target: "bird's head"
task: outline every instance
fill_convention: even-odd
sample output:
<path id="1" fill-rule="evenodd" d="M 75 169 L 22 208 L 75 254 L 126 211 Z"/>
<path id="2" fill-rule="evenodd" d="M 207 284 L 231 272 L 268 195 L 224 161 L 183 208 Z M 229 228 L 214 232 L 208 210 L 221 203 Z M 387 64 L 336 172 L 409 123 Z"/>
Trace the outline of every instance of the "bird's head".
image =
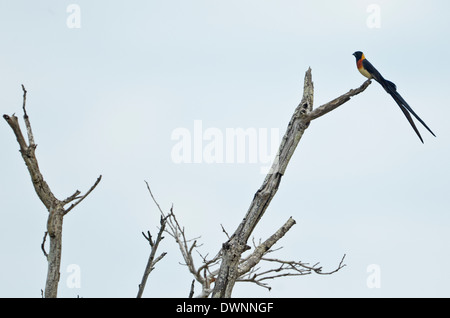
<path id="1" fill-rule="evenodd" d="M 359 51 L 354 52 L 352 55 L 355 56 L 356 60 L 361 60 L 359 59 L 364 58 L 364 56 L 363 52 Z"/>

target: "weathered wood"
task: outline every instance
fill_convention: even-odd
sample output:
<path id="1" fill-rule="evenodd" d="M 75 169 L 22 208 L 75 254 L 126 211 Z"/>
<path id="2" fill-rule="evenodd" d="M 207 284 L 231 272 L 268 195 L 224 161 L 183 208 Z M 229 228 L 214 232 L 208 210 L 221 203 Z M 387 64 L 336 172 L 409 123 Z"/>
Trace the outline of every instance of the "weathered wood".
<path id="1" fill-rule="evenodd" d="M 64 210 L 61 205 L 59 205 L 50 208 L 48 217 L 47 226 L 47 231 L 50 238 L 50 249 L 47 258 L 48 263 L 48 267 L 45 291 L 45 298 L 57 298 L 58 285 L 60 277 L 60 269 L 62 250 L 62 228 L 63 224 Z"/>
<path id="2" fill-rule="evenodd" d="M 160 217 L 160 228 L 158 232 L 156 240 L 153 241 L 149 230 L 148 232 L 148 236 L 145 235 L 145 233 L 142 233 L 145 238 L 149 243 L 151 247 L 151 251 L 144 272 L 141 282 L 138 287 L 138 291 L 137 298 L 142 298 L 143 292 L 144 292 L 148 277 L 155 267 L 156 263 L 160 261 L 160 260 L 168 253 L 164 252 L 155 258 L 158 247 L 160 243 L 164 237 L 162 236 L 165 230 L 167 219 L 171 216 L 170 215 Z M 147 182 L 147 187 L 151 193 L 150 189 Z"/>
<path id="3" fill-rule="evenodd" d="M 257 246 L 251 255 L 250 255 L 240 264 L 239 269 L 239 276 L 242 277 L 257 265 L 261 260 L 265 253 L 271 249 L 273 245 L 281 239 L 290 229 L 296 222 L 291 216 L 277 231 L 266 240 L 262 243 Z"/>
<path id="4" fill-rule="evenodd" d="M 24 121 L 27 129 L 28 145 L 22 133 L 18 119 L 15 115 L 9 116 L 5 114 L 3 117 L 12 129 L 20 148 L 20 152 L 30 174 L 35 191 L 41 201 L 48 210 L 47 230 L 42 243 L 41 247 L 48 262 L 48 268 L 46 284 L 44 296 L 47 298 L 56 298 L 60 276 L 60 270 L 62 247 L 62 235 L 63 217 L 75 206 L 91 193 L 101 180 L 101 175 L 87 193 L 83 196 L 79 197 L 80 192 L 77 190 L 75 194 L 64 200 L 58 200 L 54 195 L 40 171 L 37 158 L 35 152 L 37 146 L 34 142 L 34 138 L 31 127 L 29 117 L 26 111 L 26 101 L 27 91 L 22 84 L 23 96 L 23 103 Z M 50 246 L 49 253 L 45 252 L 44 244 L 47 234 L 50 238 Z M 65 205 L 75 200 L 79 200 L 74 203 L 66 210 L 64 208 Z"/>
<path id="5" fill-rule="evenodd" d="M 348 101 L 353 96 L 365 90 L 370 83 L 370 80 L 366 81 L 362 86 L 345 94 L 314 110 L 313 111 L 314 89 L 310 67 L 305 74 L 302 100 L 295 110 L 288 125 L 286 132 L 282 140 L 276 157 L 269 172 L 266 177 L 262 185 L 256 193 L 244 218 L 228 241 L 223 244 L 222 251 L 222 262 L 217 277 L 212 295 L 213 298 L 226 298 L 230 297 L 235 283 L 244 268 L 239 269 L 241 257 L 242 253 L 248 249 L 247 242 L 255 227 L 265 212 L 268 206 L 275 195 L 291 158 L 305 130 L 308 128 L 311 121 L 327 113 Z"/>
<path id="6" fill-rule="evenodd" d="M 217 298 L 227 298 L 231 297 L 232 290 L 240 272 L 238 268 L 242 253 L 249 248 L 247 244 L 248 239 L 270 203 L 277 191 L 288 164 L 306 128 L 308 128 L 309 124 L 306 114 L 312 110 L 313 104 L 313 96 L 314 92 L 311 72 L 310 68 L 306 71 L 304 82 L 303 97 L 293 114 L 281 143 L 276 157 L 273 164 L 262 185 L 255 195 L 252 201 L 245 217 L 229 240 L 223 244 L 222 253 L 222 261 L 213 292 L 212 297 Z"/>
<path id="7" fill-rule="evenodd" d="M 351 97 L 356 95 L 362 92 L 371 84 L 371 79 L 367 79 L 359 88 L 348 90 L 350 91 L 345 94 L 344 94 L 329 102 L 315 109 L 311 112 L 308 115 L 309 120 L 313 120 L 324 115 L 340 106 L 346 102 L 350 100 Z"/>

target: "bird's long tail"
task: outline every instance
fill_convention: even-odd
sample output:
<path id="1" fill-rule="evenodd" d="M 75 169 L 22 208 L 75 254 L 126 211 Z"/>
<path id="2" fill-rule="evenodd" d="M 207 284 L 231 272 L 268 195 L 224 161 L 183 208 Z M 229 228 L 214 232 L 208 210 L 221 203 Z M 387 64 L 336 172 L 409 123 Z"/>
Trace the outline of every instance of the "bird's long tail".
<path id="1" fill-rule="evenodd" d="M 392 95 L 392 96 L 397 103 L 400 107 L 400 108 L 408 120 L 410 124 L 418 136 L 422 143 L 424 143 L 423 139 L 420 134 L 408 110 L 403 107 L 402 106 L 401 101 L 397 99 L 398 98 L 394 95 Z"/>
<path id="2" fill-rule="evenodd" d="M 423 143 L 423 140 L 409 113 L 410 113 L 429 131 L 432 135 L 436 137 L 436 136 L 432 131 L 425 123 L 413 110 L 409 105 L 396 90 L 396 85 L 388 80 L 384 80 L 384 82 L 382 85 L 386 91 L 390 94 L 399 106 L 407 118 L 412 127 Z"/>

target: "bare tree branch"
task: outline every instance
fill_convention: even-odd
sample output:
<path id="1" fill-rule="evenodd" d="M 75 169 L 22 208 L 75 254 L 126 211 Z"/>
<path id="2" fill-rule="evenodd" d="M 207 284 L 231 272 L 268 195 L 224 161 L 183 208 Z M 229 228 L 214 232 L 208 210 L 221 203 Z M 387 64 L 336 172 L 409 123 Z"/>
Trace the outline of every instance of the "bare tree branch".
<path id="1" fill-rule="evenodd" d="M 46 239 L 48 233 L 49 232 L 45 231 L 42 243 L 41 244 L 41 248 L 43 252 L 45 257 L 48 258 L 48 255 L 45 249 L 45 245 Z"/>
<path id="2" fill-rule="evenodd" d="M 143 233 L 142 233 L 151 246 L 151 251 L 147 263 L 138 291 L 137 298 L 141 298 L 143 294 L 146 284 L 148 277 L 153 270 L 155 265 L 168 253 L 165 252 L 155 258 L 156 252 L 160 243 L 164 237 L 161 235 L 164 233 L 167 221 L 170 216 L 170 215 L 160 217 L 160 228 L 157 237 L 155 241 L 153 241 L 149 230 L 147 236 Z"/>
<path id="3" fill-rule="evenodd" d="M 256 193 L 243 220 L 229 240 L 223 244 L 222 251 L 222 260 L 220 270 L 215 285 L 212 297 L 219 298 L 227 298 L 231 297 L 232 290 L 239 275 L 238 267 L 241 255 L 247 249 L 247 241 L 254 229 L 266 210 L 272 199 L 275 195 L 288 164 L 304 132 L 309 127 L 309 121 L 306 116 L 307 113 L 312 111 L 314 91 L 310 67 L 305 75 L 303 93 L 303 97 L 300 103 L 295 110 L 281 143 L 276 157 L 273 164 L 262 185 Z"/>
<path id="4" fill-rule="evenodd" d="M 62 201 L 64 205 L 68 204 L 68 203 L 72 202 L 72 201 L 80 198 L 79 194 L 82 193 L 78 190 L 77 189 L 75 193 L 64 200 Z"/>
<path id="5" fill-rule="evenodd" d="M 37 160 L 35 156 L 35 144 L 28 146 L 24 138 L 19 124 L 18 119 L 14 114 L 11 117 L 5 114 L 3 117 L 12 129 L 15 135 L 20 147 L 20 152 L 30 174 L 33 184 L 35 190 L 38 196 L 47 209 L 48 210 L 57 200 L 50 189 L 48 185 L 45 181 L 40 171 L 39 166 Z"/>
<path id="6" fill-rule="evenodd" d="M 257 265 L 263 256 L 269 251 L 271 247 L 289 231 L 292 226 L 296 223 L 295 220 L 290 217 L 281 228 L 264 242 L 255 248 L 254 252 L 247 257 L 243 262 L 239 264 L 239 277 L 244 275 Z"/>
<path id="7" fill-rule="evenodd" d="M 197 269 L 194 263 L 193 252 L 199 247 L 197 239 L 186 239 L 185 228 L 181 226 L 171 208 L 167 223 L 166 232 L 174 238 L 179 247 L 186 266 L 197 282 L 201 284 L 202 289 L 198 297 L 207 297 L 212 294 L 212 297 L 230 297 L 235 282 L 251 282 L 268 289 L 271 289 L 265 281 L 279 277 L 307 275 L 313 272 L 319 274 L 328 275 L 336 272 L 344 267 L 344 256 L 336 269 L 330 272 L 323 272 L 318 263 L 311 266 L 307 263 L 288 261 L 265 257 L 268 253 L 273 252 L 272 248 L 291 228 L 295 223 L 295 219 L 289 218 L 284 225 L 265 241 L 257 244 L 253 241 L 255 248 L 253 252 L 242 259 L 242 254 L 251 247 L 247 245 L 248 239 L 276 193 L 287 166 L 304 132 L 308 128 L 311 121 L 335 109 L 349 100 L 353 96 L 362 92 L 370 85 L 371 81 L 367 80 L 358 89 L 353 89 L 337 98 L 313 110 L 314 90 L 310 68 L 305 75 L 302 100 L 295 110 L 289 123 L 272 166 L 262 185 L 256 193 L 245 216 L 234 233 L 230 237 L 222 225 L 222 230 L 229 239 L 223 245 L 221 249 L 213 258 L 209 259 L 198 252 L 203 262 Z M 263 262 L 265 264 L 277 264 L 278 266 L 264 271 L 257 265 Z M 162 216 L 166 216 L 155 199 L 147 182 L 148 189 Z M 194 287 L 193 282 L 189 295 L 192 297 Z M 214 282 L 214 288 L 210 287 Z"/>
<path id="8" fill-rule="evenodd" d="M 47 298 L 53 298 L 57 297 L 57 292 L 60 275 L 60 270 L 62 243 L 62 228 L 64 215 L 85 198 L 100 182 L 101 176 L 90 190 L 83 197 L 78 197 L 79 191 L 77 190 L 73 195 L 62 201 L 57 199 L 44 179 L 40 171 L 37 158 L 35 154 L 36 146 L 28 114 L 26 110 L 27 92 L 23 84 L 22 86 L 23 94 L 23 105 L 22 107 L 24 114 L 23 118 L 27 129 L 28 143 L 26 142 L 21 130 L 18 119 L 14 114 L 11 116 L 4 114 L 3 117 L 12 129 L 20 148 L 20 152 L 29 172 L 36 193 L 48 211 L 47 231 L 45 232 L 41 248 L 48 261 L 48 267 L 45 291 L 43 295 Z M 49 254 L 45 250 L 45 243 L 47 235 L 50 237 L 50 245 Z M 64 210 L 64 205 L 76 199 L 80 199 L 67 210 Z"/>
<path id="9" fill-rule="evenodd" d="M 306 275 L 312 272 L 320 274 L 330 274 L 321 272 L 322 268 L 316 265 L 310 266 L 306 263 L 291 261 L 285 261 L 277 259 L 264 257 L 268 254 L 280 249 L 271 249 L 291 228 L 296 222 L 291 216 L 276 232 L 263 242 L 254 243 L 255 248 L 253 252 L 244 258 L 240 258 L 238 267 L 239 273 L 236 282 L 250 282 L 270 290 L 270 286 L 265 281 L 281 277 Z M 203 255 L 196 249 L 201 245 L 198 245 L 198 238 L 192 239 L 187 239 L 184 227 L 181 226 L 174 213 L 172 205 L 169 214 L 166 215 L 167 221 L 167 226 L 164 231 L 174 238 L 179 248 L 184 260 L 184 265 L 194 277 L 194 283 L 196 280 L 201 286 L 201 292 L 195 297 L 206 298 L 214 291 L 210 284 L 215 283 L 220 269 L 219 264 L 221 260 L 221 251 L 211 258 L 208 258 L 208 254 Z M 273 268 L 266 270 L 261 270 L 261 267 L 256 266 L 262 262 L 266 264 L 278 263 L 278 267 Z M 197 268 L 194 263 L 194 259 L 193 254 L 196 250 L 202 261 L 202 265 Z M 146 234 L 142 233 L 152 246 L 154 243 L 149 232 Z M 331 274 L 344 267 L 342 260 L 337 269 L 329 273 Z M 193 297 L 194 287 L 193 283 L 190 290 L 189 297 Z M 159 206 L 154 197 L 152 197 L 155 203 Z"/>
<path id="10" fill-rule="evenodd" d="M 190 291 L 188 297 L 189 298 L 193 298 L 194 292 L 195 280 L 196 279 L 192 280 Z"/>
<path id="11" fill-rule="evenodd" d="M 230 237 L 226 230 L 225 229 L 221 223 L 222 232 L 226 235 L 229 240 L 230 238 Z"/>
<path id="12" fill-rule="evenodd" d="M 30 125 L 29 117 L 26 112 L 26 96 L 27 92 L 23 84 L 21 85 L 23 92 L 23 105 L 24 119 L 26 126 L 29 143 L 29 146 L 36 147 L 36 146 L 34 142 L 34 137 L 32 132 L 31 123 Z"/>
<path id="13" fill-rule="evenodd" d="M 68 203 L 64 203 L 69 199 L 70 200 L 69 202 L 75 199 L 78 199 L 78 201 L 72 204 L 69 208 L 64 211 L 64 215 L 66 214 L 76 206 L 82 201 L 94 190 L 101 180 L 102 179 L 102 175 L 100 175 L 97 179 L 93 186 L 86 192 L 86 194 L 80 197 L 77 197 L 78 193 L 79 194 L 81 193 L 77 190 L 74 195 L 63 201 L 63 204 L 67 204 Z"/>
<path id="14" fill-rule="evenodd" d="M 216 298 L 226 298 L 230 297 L 235 283 L 240 276 L 240 272 L 239 268 L 241 260 L 241 256 L 244 251 L 248 249 L 247 242 L 251 234 L 278 190 L 279 185 L 292 156 L 304 132 L 309 126 L 311 120 L 315 119 L 335 109 L 349 100 L 353 96 L 365 90 L 371 82 L 369 80 L 365 82 L 357 89 L 351 90 L 345 94 L 314 110 L 313 111 L 314 88 L 312 80 L 311 69 L 309 68 L 305 74 L 302 100 L 295 110 L 288 125 L 286 132 L 279 147 L 278 152 L 273 164 L 262 185 L 255 194 L 246 215 L 236 230 L 226 243 L 224 243 L 222 249 L 222 260 L 212 296 Z"/>
<path id="15" fill-rule="evenodd" d="M 199 297 L 207 297 L 211 292 L 210 284 L 214 281 L 214 273 L 210 271 L 210 267 L 216 265 L 220 259 L 218 255 L 210 260 L 208 260 L 199 253 L 199 254 L 203 260 L 203 265 L 198 268 L 195 266 L 194 261 L 193 253 L 200 245 L 197 243 L 199 238 L 187 239 L 184 227 L 181 226 L 176 217 L 173 211 L 173 205 L 170 209 L 170 213 L 166 214 L 161 208 L 153 194 L 147 181 L 146 183 L 148 190 L 153 200 L 160 212 L 162 216 L 166 218 L 167 223 L 164 231 L 173 237 L 179 248 L 185 263 L 183 265 L 187 267 L 189 271 L 194 277 L 194 279 L 202 285 L 202 291 Z M 191 291 L 193 292 L 193 287 L 191 287 Z"/>
<path id="16" fill-rule="evenodd" d="M 148 190 L 151 196 L 151 197 L 158 208 L 162 216 L 165 217 L 165 215 L 158 203 L 154 197 L 149 185 L 147 181 L 144 180 L 145 184 L 146 182 L 147 188 Z"/>
<path id="17" fill-rule="evenodd" d="M 310 266 L 306 263 L 295 261 L 287 261 L 271 258 L 261 258 L 261 261 L 271 263 L 279 264 L 280 266 L 263 271 L 260 271 L 259 268 L 252 268 L 247 275 L 242 276 L 237 279 L 238 282 L 251 282 L 269 290 L 272 288 L 264 281 L 291 276 L 302 276 L 314 273 L 322 275 L 329 275 L 334 273 L 346 266 L 343 262 L 345 257 L 345 253 L 337 268 L 329 272 L 323 272 L 322 267 L 318 267 L 319 262 L 312 266 Z"/>
<path id="18" fill-rule="evenodd" d="M 348 92 L 321 106 L 311 111 L 307 116 L 310 121 L 320 117 L 333 110 L 350 100 L 350 98 L 362 92 L 371 84 L 371 79 L 367 79 L 358 89 L 352 89 Z"/>

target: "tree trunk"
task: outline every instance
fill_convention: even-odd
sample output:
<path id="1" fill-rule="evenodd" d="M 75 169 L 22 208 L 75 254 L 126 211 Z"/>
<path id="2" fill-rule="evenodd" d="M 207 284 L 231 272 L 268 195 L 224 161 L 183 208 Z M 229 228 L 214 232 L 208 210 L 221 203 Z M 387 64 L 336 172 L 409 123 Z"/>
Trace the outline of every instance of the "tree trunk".
<path id="1" fill-rule="evenodd" d="M 311 76 L 311 68 L 305 74 L 303 97 L 301 103 L 297 106 L 291 119 L 281 143 L 276 157 L 272 166 L 261 187 L 256 193 L 245 217 L 235 232 L 227 242 L 223 244 L 222 253 L 222 261 L 221 265 L 212 296 L 214 298 L 229 298 L 239 274 L 238 266 L 242 253 L 249 249 L 247 245 L 248 239 L 270 203 L 277 191 L 282 178 L 292 155 L 305 130 L 309 125 L 309 120 L 306 114 L 312 110 L 313 100 L 313 84 Z"/>
<path id="2" fill-rule="evenodd" d="M 35 153 L 36 148 L 29 118 L 26 111 L 26 100 L 27 92 L 22 84 L 23 96 L 23 105 L 24 119 L 27 131 L 28 144 L 23 135 L 17 118 L 14 114 L 11 116 L 3 115 L 3 117 L 12 129 L 15 135 L 20 148 L 20 152 L 29 172 L 35 190 L 39 198 L 48 210 L 47 232 L 44 237 L 44 240 L 41 246 L 45 256 L 47 257 L 48 264 L 48 268 L 46 284 L 44 296 L 47 298 L 56 298 L 60 276 L 60 269 L 62 246 L 62 233 L 63 217 L 72 209 L 88 196 L 98 184 L 101 179 L 101 175 L 87 193 L 79 197 L 80 191 L 76 190 L 74 194 L 63 200 L 59 200 L 55 197 L 40 171 L 37 159 Z M 50 249 L 48 255 L 45 251 L 44 245 L 47 234 L 50 236 Z M 64 206 L 74 201 L 69 208 L 65 209 Z"/>
<path id="3" fill-rule="evenodd" d="M 353 96 L 365 90 L 371 82 L 370 80 L 365 81 L 359 88 L 353 89 L 329 102 L 313 110 L 314 89 L 312 79 L 310 67 L 305 74 L 302 100 L 295 110 L 288 125 L 286 132 L 281 143 L 276 157 L 273 164 L 262 185 L 254 196 L 247 213 L 237 229 L 227 242 L 223 244 L 222 251 L 222 261 L 212 295 L 213 298 L 230 298 L 235 283 L 240 274 L 239 265 L 242 253 L 251 248 L 247 244 L 248 239 L 270 203 L 277 191 L 288 164 L 305 130 L 308 128 L 311 121 L 322 116 L 348 101 Z"/>
<path id="4" fill-rule="evenodd" d="M 60 267 L 62 251 L 62 230 L 64 211 L 63 207 L 58 207 L 54 208 L 51 208 L 49 213 L 47 225 L 47 232 L 50 238 L 50 248 L 48 256 L 47 254 L 48 268 L 47 277 L 45 291 L 45 298 L 56 298 L 57 296 L 58 285 L 60 277 Z"/>

